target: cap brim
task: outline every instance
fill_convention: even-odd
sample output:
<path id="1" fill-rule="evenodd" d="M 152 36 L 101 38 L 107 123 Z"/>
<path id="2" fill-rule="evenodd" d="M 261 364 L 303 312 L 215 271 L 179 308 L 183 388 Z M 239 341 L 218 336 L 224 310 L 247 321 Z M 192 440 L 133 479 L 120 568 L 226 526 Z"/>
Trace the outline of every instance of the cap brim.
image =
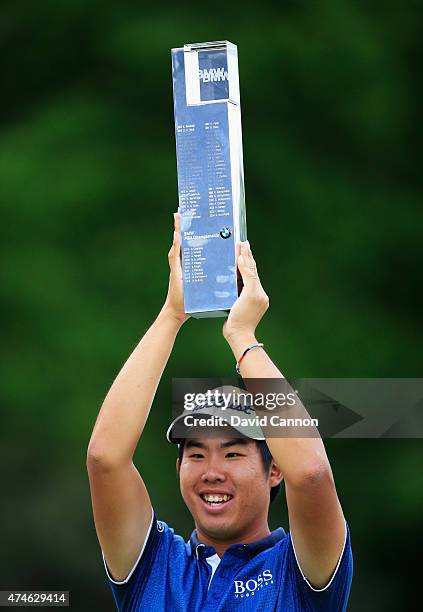
<path id="1" fill-rule="evenodd" d="M 266 440 L 263 432 L 259 426 L 253 426 L 237 425 L 232 423 L 228 414 L 219 414 L 220 418 L 227 423 L 233 429 L 237 431 L 245 437 L 256 440 Z M 175 425 L 185 418 L 188 415 L 184 412 L 176 418 L 174 420 L 167 429 L 166 436 L 169 443 L 178 444 L 190 436 L 177 436 L 172 435 Z M 201 411 L 201 416 L 216 416 L 216 412 L 204 410 Z M 200 429 L 198 426 L 193 426 L 183 425 L 187 432 Z"/>

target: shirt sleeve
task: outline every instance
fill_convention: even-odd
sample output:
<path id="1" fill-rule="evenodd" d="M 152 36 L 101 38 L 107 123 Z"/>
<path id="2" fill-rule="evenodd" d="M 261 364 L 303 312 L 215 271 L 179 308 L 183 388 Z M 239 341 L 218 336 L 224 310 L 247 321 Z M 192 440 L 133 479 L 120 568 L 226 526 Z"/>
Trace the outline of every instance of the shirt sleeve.
<path id="1" fill-rule="evenodd" d="M 115 600 L 118 611 L 132 610 L 136 601 L 142 600 L 144 589 L 152 570 L 154 562 L 158 557 L 166 556 L 168 551 L 170 537 L 174 534 L 165 523 L 157 520 L 153 510 L 149 529 L 146 540 L 132 569 L 124 580 L 118 581 L 113 579 L 109 570 L 103 553 L 102 553 L 104 565 L 109 584 Z"/>
<path id="2" fill-rule="evenodd" d="M 288 560 L 299 597 L 301 609 L 308 610 L 315 612 L 346 612 L 351 585 L 353 572 L 353 560 L 349 527 L 346 522 L 346 530 L 344 546 L 337 565 L 331 578 L 326 586 L 320 589 L 314 588 L 304 575 L 297 561 L 295 549 L 290 535 L 290 540 L 288 554 Z"/>

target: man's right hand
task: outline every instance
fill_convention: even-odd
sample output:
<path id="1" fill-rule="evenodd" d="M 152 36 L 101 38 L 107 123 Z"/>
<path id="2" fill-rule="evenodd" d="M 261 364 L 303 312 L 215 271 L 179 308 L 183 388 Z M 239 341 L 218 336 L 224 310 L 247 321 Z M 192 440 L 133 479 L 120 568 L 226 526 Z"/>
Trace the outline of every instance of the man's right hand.
<path id="1" fill-rule="evenodd" d="M 236 359 L 240 358 L 239 350 L 243 350 L 250 344 L 256 342 L 255 335 L 256 328 L 267 310 L 269 306 L 269 299 L 262 286 L 258 275 L 256 263 L 253 257 L 249 243 L 247 242 L 237 243 L 237 266 L 242 278 L 243 286 L 242 290 L 238 298 L 232 307 L 228 317 L 223 326 L 223 335 L 228 342 L 233 348 Z"/>
<path id="2" fill-rule="evenodd" d="M 180 212 L 174 213 L 174 226 L 173 243 L 169 251 L 168 256 L 170 272 L 168 291 L 167 297 L 163 309 L 170 315 L 178 321 L 183 323 L 190 317 L 185 313 L 184 306 L 183 283 L 183 276 L 181 256 L 181 241 L 180 218 Z"/>

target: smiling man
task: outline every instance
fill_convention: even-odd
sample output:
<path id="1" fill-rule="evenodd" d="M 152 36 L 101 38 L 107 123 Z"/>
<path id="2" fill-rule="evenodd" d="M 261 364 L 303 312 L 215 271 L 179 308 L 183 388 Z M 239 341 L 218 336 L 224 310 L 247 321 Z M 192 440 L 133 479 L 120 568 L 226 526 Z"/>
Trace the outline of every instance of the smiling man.
<path id="1" fill-rule="evenodd" d="M 125 363 L 103 402 L 89 444 L 87 462 L 95 523 L 109 581 L 119 610 L 163 612 L 250 610 L 317 611 L 331 612 L 346 610 L 352 575 L 352 557 L 349 533 L 337 495 L 331 470 L 322 441 L 318 435 L 307 437 L 275 437 L 256 435 L 242 425 L 190 432 L 190 438 L 176 437 L 176 418 L 168 432 L 168 438 L 179 445 L 177 464 L 182 496 L 194 520 L 195 528 L 187 543 L 163 522 L 156 519 L 146 487 L 133 462 L 133 456 L 147 419 L 158 385 L 178 332 L 187 319 L 183 307 L 182 275 L 180 252 L 179 218 L 176 213 L 173 245 L 169 253 L 170 277 L 167 299 L 158 317 Z M 223 327 L 223 332 L 244 379 L 285 379 L 256 338 L 256 328 L 268 307 L 268 299 L 261 285 L 249 244 L 243 242 L 238 248 L 238 267 L 243 279 L 243 289 Z M 289 517 L 289 534 L 280 528 L 270 533 L 268 522 L 269 505 L 277 496 L 283 478 Z M 203 411 L 205 415 L 214 413 L 210 407 Z"/>
<path id="2" fill-rule="evenodd" d="M 214 548 L 220 560 L 227 549 L 236 544 L 246 544 L 258 541 L 270 535 L 267 519 L 271 491 L 273 500 L 279 491 L 279 486 L 283 476 L 273 460 L 264 442 L 257 443 L 251 439 L 239 437 L 239 432 L 220 433 L 216 430 L 213 434 L 203 435 L 198 439 L 189 439 L 181 446 L 177 466 L 179 472 L 181 493 L 186 504 L 195 521 L 196 529 L 196 537 L 198 541 Z"/>

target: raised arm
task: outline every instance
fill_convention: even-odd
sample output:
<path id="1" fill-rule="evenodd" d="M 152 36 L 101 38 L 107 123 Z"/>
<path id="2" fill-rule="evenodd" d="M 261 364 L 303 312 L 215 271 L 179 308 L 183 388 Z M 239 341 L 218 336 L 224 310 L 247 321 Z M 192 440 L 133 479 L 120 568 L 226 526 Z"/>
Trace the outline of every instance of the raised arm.
<path id="1" fill-rule="evenodd" d="M 298 562 L 303 573 L 314 588 L 323 588 L 331 578 L 341 554 L 345 539 L 346 531 L 345 522 L 336 491 L 331 469 L 322 440 L 316 429 L 315 437 L 295 438 L 289 437 L 265 438 L 270 450 L 284 477 L 291 534 Z M 242 276 L 244 287 L 224 326 L 223 331 L 237 361 L 248 346 L 257 342 L 255 331 L 258 324 L 269 306 L 269 300 L 260 283 L 255 262 L 248 243 L 242 243 L 238 248 L 238 268 Z M 246 379 L 261 378 L 284 378 L 263 348 L 257 348 L 248 352 L 241 363 L 240 369 L 242 377 Z M 300 408 L 306 415 L 304 407 L 300 404 Z"/>
<path id="2" fill-rule="evenodd" d="M 133 455 L 145 426 L 156 391 L 179 329 L 187 319 L 183 306 L 182 273 L 180 256 L 181 246 L 179 216 L 176 212 L 173 243 L 169 253 L 170 276 L 167 298 L 159 315 L 127 360 L 112 385 L 102 405 L 93 430 L 87 452 L 87 464 L 95 524 L 99 541 L 112 577 L 118 581 L 126 578 L 142 550 L 152 518 L 152 508 L 148 493 L 143 481 L 133 462 Z"/>

